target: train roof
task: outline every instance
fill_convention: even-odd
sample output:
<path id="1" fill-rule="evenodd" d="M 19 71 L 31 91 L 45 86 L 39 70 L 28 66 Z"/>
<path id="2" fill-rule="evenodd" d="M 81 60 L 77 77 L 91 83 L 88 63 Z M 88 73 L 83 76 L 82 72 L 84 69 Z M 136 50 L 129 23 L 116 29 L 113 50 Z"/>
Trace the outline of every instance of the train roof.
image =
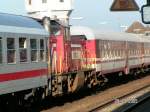
<path id="1" fill-rule="evenodd" d="M 0 32 L 4 32 L 17 33 L 24 33 L 33 34 L 48 35 L 48 32 L 46 32 L 41 24 L 40 24 L 36 21 L 31 18 L 25 16 L 10 14 L 4 13 L 0 13 Z"/>
<path id="2" fill-rule="evenodd" d="M 127 41 L 136 42 L 150 42 L 149 40 L 141 38 L 141 36 L 136 34 L 127 33 L 121 32 L 104 32 L 97 30 L 93 30 L 87 27 L 79 26 L 72 26 L 71 29 L 71 35 L 85 35 L 87 40 L 91 40 L 95 39 L 106 40 L 123 41 Z"/>

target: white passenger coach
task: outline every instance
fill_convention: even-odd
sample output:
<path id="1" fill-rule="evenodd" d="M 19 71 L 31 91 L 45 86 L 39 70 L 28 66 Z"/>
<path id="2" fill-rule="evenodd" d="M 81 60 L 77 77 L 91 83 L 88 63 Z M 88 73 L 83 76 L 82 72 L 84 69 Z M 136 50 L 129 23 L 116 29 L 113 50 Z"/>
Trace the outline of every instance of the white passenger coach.
<path id="1" fill-rule="evenodd" d="M 46 43 L 49 35 L 39 23 L 30 18 L 22 16 L 0 13 L 0 95 L 10 93 L 17 92 L 22 90 L 26 90 L 39 87 L 43 87 L 43 86 L 47 85 L 47 71 L 46 50 Z"/>

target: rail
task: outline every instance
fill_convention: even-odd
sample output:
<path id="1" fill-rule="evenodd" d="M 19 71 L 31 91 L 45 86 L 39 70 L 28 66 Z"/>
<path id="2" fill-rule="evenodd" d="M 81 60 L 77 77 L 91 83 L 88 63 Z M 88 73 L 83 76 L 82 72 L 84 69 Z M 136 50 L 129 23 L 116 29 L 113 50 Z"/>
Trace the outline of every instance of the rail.
<path id="1" fill-rule="evenodd" d="M 126 112 L 130 109 L 134 107 L 139 104 L 139 103 L 143 101 L 149 97 L 150 97 L 150 85 L 146 85 L 148 86 L 145 86 L 132 92 L 131 92 L 128 94 L 121 96 L 118 97 L 114 99 L 103 103 L 104 104 L 96 105 L 89 110 L 89 112 L 98 112 L 96 111 L 103 112 Z"/>

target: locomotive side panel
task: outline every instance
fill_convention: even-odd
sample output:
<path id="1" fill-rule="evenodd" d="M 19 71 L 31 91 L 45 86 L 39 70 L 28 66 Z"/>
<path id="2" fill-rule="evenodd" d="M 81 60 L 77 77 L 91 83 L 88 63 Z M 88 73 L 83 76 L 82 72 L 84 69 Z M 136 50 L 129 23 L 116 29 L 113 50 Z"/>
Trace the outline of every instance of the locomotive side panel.
<path id="1" fill-rule="evenodd" d="M 86 47 L 85 51 L 86 49 L 85 53 L 86 51 L 87 64 L 87 68 L 95 68 L 96 66 L 96 41 L 94 40 L 87 40 L 86 43 Z"/>

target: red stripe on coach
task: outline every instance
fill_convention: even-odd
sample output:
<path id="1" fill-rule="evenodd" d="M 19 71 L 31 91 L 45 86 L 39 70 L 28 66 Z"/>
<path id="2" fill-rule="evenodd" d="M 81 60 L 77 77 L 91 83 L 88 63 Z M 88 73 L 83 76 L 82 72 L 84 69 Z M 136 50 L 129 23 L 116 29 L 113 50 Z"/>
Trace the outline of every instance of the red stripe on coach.
<path id="1" fill-rule="evenodd" d="M 4 74 L 0 74 L 0 82 L 8 81 L 12 80 L 16 80 L 28 78 L 31 78 L 40 76 L 47 75 L 47 69 L 41 69 L 39 70 L 25 71 L 21 72 L 9 73 Z"/>

